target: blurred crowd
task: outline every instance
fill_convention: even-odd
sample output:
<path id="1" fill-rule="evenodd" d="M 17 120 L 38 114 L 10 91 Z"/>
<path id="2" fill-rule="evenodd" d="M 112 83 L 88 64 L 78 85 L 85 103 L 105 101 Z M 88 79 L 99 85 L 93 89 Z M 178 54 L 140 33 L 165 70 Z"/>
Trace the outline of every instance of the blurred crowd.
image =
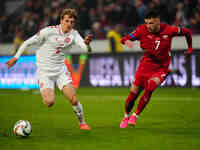
<path id="1" fill-rule="evenodd" d="M 5 10 L 6 9 L 5 0 L 1 1 L 0 16 L 0 42 L 10 42 L 14 40 L 15 36 L 19 35 L 25 39 L 36 33 L 40 29 L 46 26 L 51 25 L 59 24 L 59 14 L 63 8 L 76 8 L 79 14 L 79 17 L 76 24 L 76 28 L 80 31 L 83 36 L 89 33 L 93 34 L 95 39 L 106 39 L 106 33 L 111 29 L 113 25 L 117 24 L 121 24 L 121 32 L 126 33 L 132 31 L 136 26 L 143 23 L 145 11 L 151 8 L 154 8 L 160 11 L 161 21 L 167 23 L 190 28 L 194 34 L 200 33 L 200 0 L 27 0 L 24 5 L 19 8 L 13 13 L 8 15 Z"/>

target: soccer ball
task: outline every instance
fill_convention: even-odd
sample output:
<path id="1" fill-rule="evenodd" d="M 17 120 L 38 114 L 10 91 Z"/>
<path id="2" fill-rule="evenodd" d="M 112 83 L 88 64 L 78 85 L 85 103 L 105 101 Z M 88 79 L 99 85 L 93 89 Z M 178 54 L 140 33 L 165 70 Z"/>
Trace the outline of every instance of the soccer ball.
<path id="1" fill-rule="evenodd" d="M 29 136 L 30 135 L 32 131 L 32 127 L 29 121 L 25 120 L 20 120 L 16 122 L 13 129 L 14 134 L 18 136 L 25 137 Z"/>

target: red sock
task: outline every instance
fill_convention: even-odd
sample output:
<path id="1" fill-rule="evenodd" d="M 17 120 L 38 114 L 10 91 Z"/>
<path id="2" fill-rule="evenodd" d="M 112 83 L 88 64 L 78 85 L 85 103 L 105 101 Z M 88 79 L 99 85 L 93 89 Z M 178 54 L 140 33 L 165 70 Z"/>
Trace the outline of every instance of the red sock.
<path id="1" fill-rule="evenodd" d="M 135 115 L 139 115 L 143 110 L 148 103 L 151 97 L 152 93 L 152 91 L 145 90 L 142 96 L 139 101 L 138 106 L 135 113 L 137 114 Z"/>
<path id="2" fill-rule="evenodd" d="M 128 98 L 126 100 L 125 108 L 126 114 L 129 114 L 131 111 L 134 105 L 135 101 L 137 98 L 139 94 L 134 93 L 130 91 Z"/>

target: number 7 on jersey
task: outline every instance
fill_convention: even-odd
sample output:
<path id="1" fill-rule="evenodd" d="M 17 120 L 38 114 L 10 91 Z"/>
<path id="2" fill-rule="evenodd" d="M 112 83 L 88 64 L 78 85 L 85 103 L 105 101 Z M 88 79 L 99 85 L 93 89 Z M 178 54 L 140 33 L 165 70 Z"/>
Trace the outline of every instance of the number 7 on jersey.
<path id="1" fill-rule="evenodd" d="M 156 40 L 155 43 L 156 47 L 155 48 L 156 51 L 159 47 L 160 45 L 160 40 Z"/>

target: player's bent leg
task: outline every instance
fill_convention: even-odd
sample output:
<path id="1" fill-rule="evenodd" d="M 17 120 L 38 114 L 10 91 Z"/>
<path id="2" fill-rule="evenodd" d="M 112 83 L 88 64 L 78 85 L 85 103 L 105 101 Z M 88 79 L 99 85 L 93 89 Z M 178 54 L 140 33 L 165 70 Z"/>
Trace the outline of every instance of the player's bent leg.
<path id="1" fill-rule="evenodd" d="M 84 117 L 82 103 L 81 105 L 77 98 L 76 93 L 76 91 L 72 83 L 68 83 L 70 84 L 65 85 L 62 90 L 65 96 L 70 102 L 72 105 L 72 107 L 79 121 L 80 125 L 80 129 L 85 130 L 89 130 L 91 129 L 85 121 Z"/>
<path id="2" fill-rule="evenodd" d="M 128 127 L 129 115 L 134 105 L 135 101 L 140 93 L 142 89 L 142 88 L 137 86 L 133 84 L 132 83 L 130 90 L 128 98 L 126 99 L 125 106 L 125 114 L 120 124 L 120 128 L 126 128 Z"/>
<path id="3" fill-rule="evenodd" d="M 54 81 L 52 80 L 47 76 L 45 76 L 45 73 L 42 73 L 42 76 L 40 73 L 38 76 L 38 82 L 40 86 L 40 89 L 41 95 L 45 104 L 49 107 L 53 106 L 54 102 Z"/>
<path id="4" fill-rule="evenodd" d="M 138 105 L 136 109 L 136 113 L 135 111 L 132 116 L 130 116 L 129 120 L 129 124 L 134 125 L 136 124 L 136 121 L 139 115 L 144 109 L 150 100 L 151 97 L 154 90 L 164 81 L 168 74 L 168 73 L 163 72 L 159 72 L 155 74 L 154 74 L 152 78 L 149 79 L 146 86 L 145 87 L 144 93 L 143 94 L 139 101 Z"/>
<path id="5" fill-rule="evenodd" d="M 41 95 L 45 104 L 49 107 L 53 106 L 54 102 L 54 90 L 50 88 L 46 88 L 41 90 Z"/>
<path id="6" fill-rule="evenodd" d="M 151 97 L 152 93 L 158 86 L 159 84 L 160 86 L 160 79 L 156 77 L 154 78 L 152 78 L 147 81 L 147 86 L 146 86 L 143 94 L 139 101 L 138 106 L 136 110 L 135 114 L 138 115 L 142 112 L 148 103 Z"/>
<path id="7" fill-rule="evenodd" d="M 125 110 L 127 115 L 129 116 L 129 115 L 131 111 L 134 106 L 135 102 L 139 95 L 142 90 L 142 87 L 137 86 L 134 84 L 132 84 L 130 90 L 128 98 L 126 99 Z"/>
<path id="8" fill-rule="evenodd" d="M 74 84 L 70 83 L 66 85 L 65 85 L 62 90 L 65 96 L 69 101 L 72 105 L 77 105 L 78 101 L 76 95 L 76 90 L 73 85 Z"/>
<path id="9" fill-rule="evenodd" d="M 152 91 L 149 91 L 145 89 L 143 94 L 138 103 L 138 105 L 135 112 L 131 115 L 128 123 L 131 125 L 136 125 L 136 120 L 137 120 L 139 115 L 144 109 L 148 103 L 151 97 L 152 93 Z"/>
<path id="10" fill-rule="evenodd" d="M 129 116 L 128 124 L 131 125 L 136 125 L 136 121 L 138 116 L 134 113 L 133 114 Z M 135 87 L 137 86 L 133 87 L 132 91 L 133 89 L 133 91 L 137 91 L 138 95 L 137 94 L 137 98 L 138 96 L 143 89 L 142 87 Z"/>

